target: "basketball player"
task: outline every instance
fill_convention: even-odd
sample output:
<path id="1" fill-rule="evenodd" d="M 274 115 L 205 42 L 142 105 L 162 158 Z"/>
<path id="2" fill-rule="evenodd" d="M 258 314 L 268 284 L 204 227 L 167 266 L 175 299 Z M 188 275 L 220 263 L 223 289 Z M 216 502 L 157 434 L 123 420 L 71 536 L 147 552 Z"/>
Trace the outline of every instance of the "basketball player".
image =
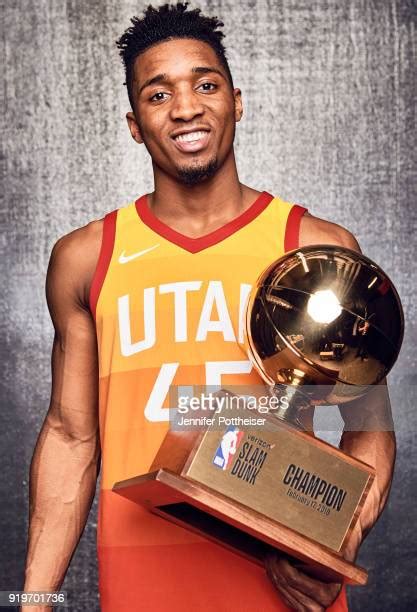
<path id="1" fill-rule="evenodd" d="M 87 519 L 102 459 L 98 527 L 98 551 L 101 609 L 106 612 L 282 611 L 287 609 L 346 611 L 346 591 L 341 584 L 326 584 L 308 576 L 287 561 L 273 556 L 264 569 L 204 538 L 141 510 L 139 506 L 112 492 L 114 482 L 147 472 L 168 428 L 169 385 L 212 384 L 261 384 L 243 347 L 242 311 L 248 291 L 262 269 L 289 250 L 309 244 L 335 244 L 359 250 L 355 237 L 340 226 L 314 217 L 302 207 L 239 183 L 233 147 L 236 126 L 243 114 L 241 91 L 234 86 L 222 42 L 221 22 L 181 4 L 146 9 L 143 18 L 135 18 L 118 43 L 126 67 L 126 82 L 132 109 L 126 117 L 133 140 L 146 146 L 153 162 L 154 190 L 59 239 L 53 248 L 47 276 L 47 299 L 55 331 L 52 368 L 53 378 L 50 406 L 37 443 L 31 468 L 31 507 L 25 590 L 56 590 L 60 586 Z M 340 448 L 376 467 L 377 477 L 345 556 L 352 561 L 365 534 L 371 529 L 385 505 L 393 471 L 395 441 L 392 431 L 355 432 L 354 420 L 364 417 L 363 401 L 360 413 L 354 403 L 341 409 L 346 425 Z M 366 410 L 376 412 L 390 425 L 390 406 L 385 384 L 369 393 Z"/>

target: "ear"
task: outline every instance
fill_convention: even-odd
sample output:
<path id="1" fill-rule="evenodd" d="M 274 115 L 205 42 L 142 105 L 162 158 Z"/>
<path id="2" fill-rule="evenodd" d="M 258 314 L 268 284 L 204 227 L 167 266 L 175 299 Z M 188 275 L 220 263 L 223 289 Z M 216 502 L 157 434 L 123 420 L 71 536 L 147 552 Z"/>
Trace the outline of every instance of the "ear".
<path id="1" fill-rule="evenodd" d="M 126 118 L 130 132 L 132 137 L 138 144 L 142 144 L 143 142 L 140 129 L 138 123 L 134 114 L 131 110 L 126 114 Z"/>
<path id="2" fill-rule="evenodd" d="M 235 105 L 235 122 L 239 122 L 243 114 L 243 107 L 242 103 L 241 90 L 238 88 L 234 88 L 233 92 Z"/>

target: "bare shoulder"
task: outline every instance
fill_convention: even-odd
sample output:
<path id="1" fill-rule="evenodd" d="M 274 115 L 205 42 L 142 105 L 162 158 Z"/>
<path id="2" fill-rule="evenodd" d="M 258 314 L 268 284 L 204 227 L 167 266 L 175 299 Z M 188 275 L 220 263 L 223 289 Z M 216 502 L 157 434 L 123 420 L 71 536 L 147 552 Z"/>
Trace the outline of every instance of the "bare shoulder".
<path id="1" fill-rule="evenodd" d="M 74 300 L 80 306 L 88 309 L 90 287 L 97 264 L 101 247 L 103 227 L 103 219 L 91 221 L 91 222 L 59 238 L 52 248 L 48 269 L 46 285 L 48 302 L 54 299 L 54 294 L 58 292 Z"/>
<path id="2" fill-rule="evenodd" d="M 337 224 L 314 216 L 306 212 L 302 218 L 300 227 L 299 240 L 300 247 L 318 244 L 326 244 L 342 246 L 360 252 L 360 247 L 356 239 L 352 233 L 345 228 Z"/>

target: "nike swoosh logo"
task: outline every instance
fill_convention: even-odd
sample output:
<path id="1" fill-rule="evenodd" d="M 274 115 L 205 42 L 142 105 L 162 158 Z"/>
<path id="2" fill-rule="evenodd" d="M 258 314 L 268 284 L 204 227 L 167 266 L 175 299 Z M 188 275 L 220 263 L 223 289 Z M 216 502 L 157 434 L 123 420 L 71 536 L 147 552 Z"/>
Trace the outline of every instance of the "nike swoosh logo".
<path id="1" fill-rule="evenodd" d="M 150 252 L 160 246 L 159 243 L 148 248 L 130 255 L 125 255 L 125 251 L 123 251 L 120 255 L 118 260 L 120 264 L 124 264 L 129 262 L 134 259 L 143 255 Z"/>

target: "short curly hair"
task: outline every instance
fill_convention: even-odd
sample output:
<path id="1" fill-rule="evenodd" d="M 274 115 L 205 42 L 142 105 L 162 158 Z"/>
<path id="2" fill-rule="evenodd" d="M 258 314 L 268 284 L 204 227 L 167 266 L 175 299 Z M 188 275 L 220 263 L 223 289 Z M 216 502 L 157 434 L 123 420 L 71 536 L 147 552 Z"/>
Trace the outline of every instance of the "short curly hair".
<path id="1" fill-rule="evenodd" d="M 188 2 L 183 3 L 179 2 L 175 4 L 164 4 L 157 8 L 150 5 L 143 11 L 143 18 L 133 17 L 131 20 L 132 26 L 128 28 L 116 42 L 125 68 L 127 90 L 130 103 L 133 110 L 133 91 L 134 63 L 136 58 L 148 48 L 162 41 L 180 38 L 191 38 L 203 41 L 211 46 L 225 70 L 230 83 L 233 89 L 233 80 L 226 56 L 225 48 L 222 42 L 224 35 L 220 28 L 225 25 L 216 17 L 208 17 L 203 15 L 200 9 L 187 10 Z"/>

